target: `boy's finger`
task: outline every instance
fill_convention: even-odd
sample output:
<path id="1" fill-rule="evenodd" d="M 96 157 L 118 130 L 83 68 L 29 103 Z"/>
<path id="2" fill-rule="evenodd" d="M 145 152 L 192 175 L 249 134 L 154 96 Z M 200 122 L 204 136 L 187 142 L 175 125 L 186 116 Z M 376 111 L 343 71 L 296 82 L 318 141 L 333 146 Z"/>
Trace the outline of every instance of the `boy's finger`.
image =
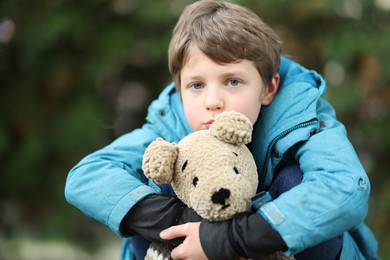
<path id="1" fill-rule="evenodd" d="M 182 253 L 184 253 L 183 244 L 180 244 L 171 251 L 171 258 L 174 259 L 183 259 L 184 254 Z"/>
<path id="2" fill-rule="evenodd" d="M 169 240 L 180 237 L 186 236 L 184 224 L 182 225 L 173 226 L 164 230 L 160 233 L 160 237 L 165 240 Z"/>

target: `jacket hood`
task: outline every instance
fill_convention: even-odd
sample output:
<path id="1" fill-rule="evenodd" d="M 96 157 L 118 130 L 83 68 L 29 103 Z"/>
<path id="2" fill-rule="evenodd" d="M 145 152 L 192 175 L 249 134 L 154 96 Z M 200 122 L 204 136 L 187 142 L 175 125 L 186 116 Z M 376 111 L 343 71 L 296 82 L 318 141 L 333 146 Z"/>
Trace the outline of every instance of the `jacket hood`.
<path id="1" fill-rule="evenodd" d="M 265 174 L 263 172 L 267 170 L 265 165 L 268 158 L 277 141 L 292 132 L 296 135 L 298 131 L 291 130 L 299 130 L 306 131 L 304 125 L 311 126 L 318 122 L 317 108 L 317 104 L 319 100 L 324 94 L 326 90 L 326 84 L 322 77 L 314 71 L 309 71 L 296 63 L 281 56 L 280 76 L 281 80 L 278 92 L 271 104 L 262 108 L 260 115 L 255 125 L 252 144 L 252 152 L 255 158 L 258 168 L 259 175 Z M 283 150 L 288 150 L 288 146 Z"/>

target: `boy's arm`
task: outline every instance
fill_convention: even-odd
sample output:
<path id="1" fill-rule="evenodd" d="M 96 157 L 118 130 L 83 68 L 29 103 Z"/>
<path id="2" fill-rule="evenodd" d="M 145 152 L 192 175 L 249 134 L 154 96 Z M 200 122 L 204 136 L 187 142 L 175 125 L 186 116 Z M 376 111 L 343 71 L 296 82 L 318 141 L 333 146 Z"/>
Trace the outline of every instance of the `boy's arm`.
<path id="1" fill-rule="evenodd" d="M 258 166 L 264 166 L 263 171 L 268 173 L 265 177 L 262 189 L 267 189 L 271 183 L 274 170 L 286 159 L 285 164 L 293 161 L 298 162 L 303 173 L 303 182 L 276 199 L 262 206 L 258 211 L 282 237 L 288 246 L 287 254 L 294 254 L 339 235 L 346 231 L 351 230 L 359 226 L 367 215 L 370 190 L 369 180 L 348 138 L 345 128 L 337 119 L 334 109 L 323 97 L 326 88 L 325 81 L 315 71 L 310 71 L 283 57 L 281 64 L 281 84 L 279 88 L 279 92 L 271 105 L 262 109 L 261 119 L 256 129 L 259 133 L 253 137 L 253 146 L 266 147 L 273 142 L 266 153 L 256 153 Z M 293 129 L 297 126 L 302 126 L 314 119 L 315 124 L 297 128 L 291 132 L 276 133 L 274 129 Z M 272 151 L 278 152 L 272 155 Z M 290 122 L 289 126 L 284 124 Z"/>
<path id="2" fill-rule="evenodd" d="M 303 178 L 302 183 L 282 195 L 276 199 L 262 206 L 258 211 L 281 235 L 288 246 L 287 254 L 294 254 L 306 248 L 311 247 L 355 228 L 362 223 L 367 214 L 368 208 L 368 200 L 370 192 L 370 182 L 351 143 L 347 137 L 345 127 L 336 119 L 329 103 L 322 99 L 318 103 L 318 116 L 322 126 L 308 141 L 302 142 L 291 149 L 291 153 L 299 164 L 303 172 Z"/>
<path id="3" fill-rule="evenodd" d="M 163 240 L 159 237 L 161 231 L 172 226 L 183 224 L 189 222 L 198 222 L 203 219 L 193 210 L 188 207 L 176 197 L 172 197 L 160 195 L 151 195 L 138 202 L 126 215 L 122 221 L 120 227 L 120 231 L 124 236 L 128 236 L 137 234 L 151 241 L 156 240 L 170 243 L 176 246 L 183 241 L 180 239 L 176 239 L 168 241 Z M 153 215 L 153 218 L 148 217 Z"/>
<path id="4" fill-rule="evenodd" d="M 150 142 L 157 138 L 157 131 L 149 124 L 145 124 L 143 128 L 137 129 L 117 139 L 105 148 L 91 154 L 78 163 L 70 172 L 67 179 L 65 189 L 65 196 L 68 202 L 72 204 L 89 216 L 106 225 L 120 236 L 119 227 L 123 218 L 136 203 L 148 195 L 160 193 L 160 188 L 156 185 L 148 180 L 143 174 L 141 165 L 144 151 Z"/>
<path id="5" fill-rule="evenodd" d="M 254 259 L 258 258 L 280 251 L 287 251 L 287 246 L 281 237 L 259 213 L 239 213 L 230 220 L 221 222 L 211 222 L 204 220 L 200 223 L 189 223 L 182 225 L 173 226 L 160 233 L 161 237 L 167 241 L 183 237 L 184 241 L 172 251 L 171 256 L 175 259 L 206 259 L 223 259 L 237 259 L 243 256 L 247 258 L 250 257 Z"/>
<path id="6" fill-rule="evenodd" d="M 184 119 L 184 114 L 179 95 L 175 90 L 174 85 L 170 84 L 161 93 L 158 99 L 154 100 L 148 108 L 147 123 L 137 129 L 118 138 L 109 145 L 100 150 L 89 155 L 79 162 L 70 172 L 67 179 L 65 189 L 65 196 L 68 201 L 89 216 L 109 227 L 120 236 L 121 234 L 119 228 L 122 220 L 133 206 L 147 196 L 161 193 L 161 188 L 144 176 L 142 169 L 142 161 L 145 150 L 150 143 L 160 137 L 170 142 L 176 142 L 192 131 Z"/>
<path id="7" fill-rule="evenodd" d="M 287 246 L 282 238 L 260 214 L 256 213 L 239 213 L 232 220 L 221 222 L 216 222 L 212 223 L 204 220 L 201 223 L 199 233 L 202 248 L 209 259 L 236 259 L 242 256 L 249 258 L 255 259 L 280 251 L 287 251 Z"/>

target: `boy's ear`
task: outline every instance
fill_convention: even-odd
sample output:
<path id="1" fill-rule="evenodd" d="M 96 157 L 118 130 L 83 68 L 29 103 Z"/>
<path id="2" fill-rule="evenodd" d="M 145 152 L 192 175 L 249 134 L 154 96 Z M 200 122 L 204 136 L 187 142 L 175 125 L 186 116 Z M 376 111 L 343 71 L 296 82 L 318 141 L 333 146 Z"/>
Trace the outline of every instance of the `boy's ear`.
<path id="1" fill-rule="evenodd" d="M 276 73 L 273 77 L 271 81 L 266 88 L 264 97 L 263 97 L 262 101 L 262 105 L 266 106 L 270 104 L 273 100 L 276 95 L 277 92 L 279 87 L 280 77 L 279 73 Z"/>

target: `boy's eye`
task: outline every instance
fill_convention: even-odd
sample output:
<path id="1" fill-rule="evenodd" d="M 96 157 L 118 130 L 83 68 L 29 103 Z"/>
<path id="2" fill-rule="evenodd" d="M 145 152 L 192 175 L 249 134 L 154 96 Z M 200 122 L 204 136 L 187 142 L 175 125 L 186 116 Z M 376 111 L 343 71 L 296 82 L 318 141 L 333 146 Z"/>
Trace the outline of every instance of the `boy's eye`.
<path id="1" fill-rule="evenodd" d="M 190 88 L 197 90 L 201 89 L 202 87 L 203 89 L 203 84 L 201 83 L 194 83 L 190 85 Z"/>
<path id="2" fill-rule="evenodd" d="M 230 86 L 236 87 L 237 86 L 241 83 L 240 80 L 236 79 L 232 79 L 230 80 L 226 83 Z"/>

